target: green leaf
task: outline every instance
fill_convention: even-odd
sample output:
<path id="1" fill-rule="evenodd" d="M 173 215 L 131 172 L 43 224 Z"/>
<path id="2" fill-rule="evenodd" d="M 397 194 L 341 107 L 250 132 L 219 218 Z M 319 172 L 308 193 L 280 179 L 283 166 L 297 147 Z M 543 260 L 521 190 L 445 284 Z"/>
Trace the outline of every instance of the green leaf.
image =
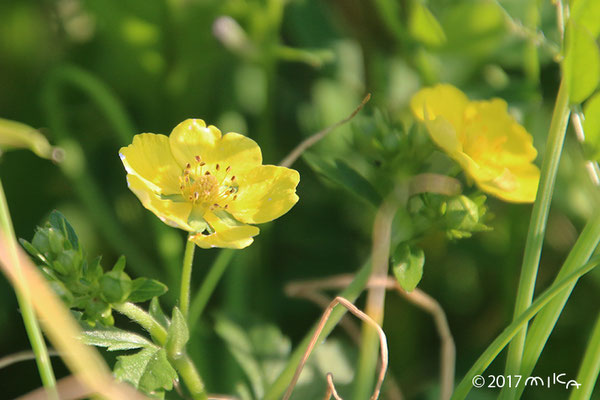
<path id="1" fill-rule="evenodd" d="M 123 272 L 125 268 L 126 264 L 126 257 L 123 255 L 121 255 L 115 264 L 112 269 L 112 271 L 119 272 Z"/>
<path id="2" fill-rule="evenodd" d="M 588 30 L 592 37 L 597 37 L 600 33 L 600 2 L 597 0 L 577 0 L 572 6 L 570 16 L 570 21 L 582 26 Z"/>
<path id="3" fill-rule="evenodd" d="M 569 90 L 570 103 L 581 103 L 587 99 L 595 90 L 600 80 L 600 53 L 594 37 L 584 27 L 573 22 L 569 22 L 567 31 L 566 50 L 566 54 L 563 64 L 563 70 Z"/>
<path id="4" fill-rule="evenodd" d="M 112 329 L 93 330 L 85 331 L 81 334 L 81 340 L 86 344 L 101 347 L 106 347 L 108 351 L 128 350 L 149 347 L 155 347 L 149 340 L 142 336 L 134 333 L 114 328 Z"/>
<path id="5" fill-rule="evenodd" d="M 157 297 L 153 297 L 150 303 L 149 310 L 149 314 L 164 327 L 168 328 L 170 323 L 167 317 L 164 313 L 161 307 Z"/>
<path id="6" fill-rule="evenodd" d="M 45 258 L 41 252 L 29 242 L 25 239 L 19 238 L 19 242 L 22 246 L 29 254 L 35 258 L 36 258 L 45 263 L 47 262 Z"/>
<path id="7" fill-rule="evenodd" d="M 69 223 L 62 213 L 56 210 L 53 210 L 49 217 L 50 226 L 54 228 L 63 233 L 68 240 L 70 245 L 72 249 L 79 250 L 79 245 L 78 238 L 73 227 Z"/>
<path id="8" fill-rule="evenodd" d="M 423 273 L 423 268 L 425 259 L 423 250 L 419 248 L 412 248 L 407 244 L 402 244 L 396 248 L 393 258 L 393 271 L 396 278 L 401 287 L 406 291 L 409 292 L 415 289 L 422 277 Z"/>
<path id="9" fill-rule="evenodd" d="M 145 278 L 138 278 L 132 281 L 132 285 L 131 292 L 127 300 L 134 303 L 144 302 L 156 297 L 160 296 L 167 292 L 168 289 L 167 286 L 157 280 Z"/>
<path id="10" fill-rule="evenodd" d="M 164 349 L 156 347 L 147 347 L 135 354 L 117 357 L 117 363 L 115 364 L 114 373 L 117 379 L 130 383 L 136 388 L 150 394 L 157 391 L 170 390 L 173 388 L 173 382 L 178 376 L 175 370 L 168 361 L 166 353 Z"/>
<path id="11" fill-rule="evenodd" d="M 309 153 L 304 153 L 303 157 L 310 167 L 330 180 L 351 192 L 360 198 L 378 207 L 382 200 L 380 195 L 367 179 L 366 179 L 342 160 L 336 160 L 334 165 L 330 164 L 319 157 Z"/>
<path id="12" fill-rule="evenodd" d="M 422 4 L 419 0 L 414 0 L 411 5 L 411 13 L 409 19 L 409 32 L 414 39 L 426 45 L 433 46 L 440 46 L 446 42 L 446 36 L 440 24 L 436 18 L 427 7 Z"/>
<path id="13" fill-rule="evenodd" d="M 597 93 L 586 102 L 583 109 L 585 119 L 583 122 L 583 127 L 585 135 L 585 145 L 587 158 L 593 160 L 598 160 L 600 157 L 600 93 Z"/>
<path id="14" fill-rule="evenodd" d="M 185 351 L 185 346 L 189 339 L 189 332 L 185 318 L 178 307 L 174 307 L 173 310 L 171 323 L 168 329 L 166 345 L 165 346 L 170 357 L 175 358 L 181 357 Z"/>

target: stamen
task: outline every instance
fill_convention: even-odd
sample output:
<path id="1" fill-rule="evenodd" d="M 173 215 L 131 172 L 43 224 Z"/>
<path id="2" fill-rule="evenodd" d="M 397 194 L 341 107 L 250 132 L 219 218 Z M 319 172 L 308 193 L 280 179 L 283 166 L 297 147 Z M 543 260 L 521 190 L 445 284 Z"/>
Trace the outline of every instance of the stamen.
<path id="1" fill-rule="evenodd" d="M 219 171 L 220 167 L 218 163 L 217 163 L 215 167 L 216 171 Z"/>
<path id="2" fill-rule="evenodd" d="M 228 208 L 228 204 L 227 203 L 224 207 L 224 209 L 227 209 Z"/>
<path id="3" fill-rule="evenodd" d="M 191 167 L 190 163 L 187 163 L 186 166 L 186 170 L 189 170 Z"/>
<path id="4" fill-rule="evenodd" d="M 238 194 L 234 195 L 233 200 L 236 200 L 237 199 L 237 195 Z"/>
<path id="5" fill-rule="evenodd" d="M 201 157 L 198 155 L 196 155 L 195 158 L 196 162 L 200 163 L 201 161 Z"/>
<path id="6" fill-rule="evenodd" d="M 219 205 L 215 203 L 213 206 L 216 208 L 217 208 L 221 207 Z"/>
<path id="7" fill-rule="evenodd" d="M 195 201 L 198 200 L 199 196 L 199 193 L 195 191 L 193 194 L 193 198 Z"/>
<path id="8" fill-rule="evenodd" d="M 202 167 L 206 165 L 206 163 L 205 162 L 201 162 L 199 165 Z"/>
<path id="9" fill-rule="evenodd" d="M 231 169 L 230 165 L 229 167 L 228 165 L 225 171 L 228 173 Z"/>
<path id="10" fill-rule="evenodd" d="M 236 176 L 235 175 L 231 177 L 231 181 L 233 182 L 235 180 Z"/>
<path id="11" fill-rule="evenodd" d="M 206 171 L 204 175 L 210 175 L 210 172 L 208 171 Z"/>

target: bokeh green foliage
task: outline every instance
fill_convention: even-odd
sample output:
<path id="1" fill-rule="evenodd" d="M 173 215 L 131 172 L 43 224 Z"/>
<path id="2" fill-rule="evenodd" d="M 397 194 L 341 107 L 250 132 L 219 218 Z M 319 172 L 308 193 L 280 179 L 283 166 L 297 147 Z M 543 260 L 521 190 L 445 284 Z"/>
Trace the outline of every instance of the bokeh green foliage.
<path id="1" fill-rule="evenodd" d="M 432 170 L 460 176 L 409 120 L 408 100 L 419 87 L 441 81 L 453 83 L 474 98 L 503 97 L 512 112 L 534 136 L 534 143 L 542 155 L 559 73 L 555 58 L 561 53 L 554 9 L 550 2 L 507 0 L 500 5 L 490 1 L 418 0 L 357 2 L 302 0 L 288 1 L 76 1 L 0 1 L 0 117 L 38 128 L 52 143 L 65 149 L 65 164 L 53 164 L 26 152 L 7 152 L 0 159 L 0 170 L 18 237 L 30 238 L 36 226 L 43 226 L 51 209 L 60 209 L 74 226 L 91 259 L 101 254 L 106 265 L 113 265 L 125 253 L 132 282 L 142 276 L 166 282 L 172 288 L 178 284 L 184 236 L 147 213 L 127 188 L 117 150 L 139 132 L 167 133 L 187 117 L 200 117 L 224 130 L 246 133 L 262 146 L 265 163 L 277 164 L 301 139 L 347 116 L 368 91 L 374 98 L 353 122 L 337 129 L 294 166 L 301 174 L 298 205 L 277 222 L 264 226 L 254 245 L 235 256 L 200 322 L 191 333 L 190 352 L 212 392 L 232 393 L 247 390 L 255 397 L 271 372 L 262 366 L 259 378 L 247 377 L 236 352 L 241 342 L 256 361 L 263 354 L 282 356 L 320 315 L 320 309 L 306 302 L 285 297 L 282 288 L 287 282 L 355 272 L 369 253 L 373 208 L 369 204 L 385 196 L 393 183 L 389 170 L 405 175 L 422 168 L 415 164 L 429 157 Z M 420 286 L 444 306 L 459 349 L 457 371 L 460 376 L 511 318 L 530 206 L 505 204 L 490 198 L 486 203 L 495 218 L 483 221 L 477 194 L 467 185 L 466 196 L 449 199 L 423 194 L 409 200 L 409 215 L 396 215 L 395 242 L 423 250 L 425 258 Z M 386 302 L 386 330 L 392 355 L 390 371 L 408 398 L 434 398 L 437 389 L 438 337 L 428 316 L 391 294 Z M 538 282 L 541 288 L 550 282 L 598 199 L 584 171 L 580 145 L 569 136 L 562 159 Z M 597 310 L 598 272 L 579 283 L 535 372 L 540 376 L 560 369 L 574 376 Z M 13 294 L 4 280 L 0 313 L 0 354 L 27 348 Z M 12 382 L 5 395 L 12 398 L 40 385 L 32 368 L 24 363 L 0 371 L 0 382 Z M 349 393 L 343 382 L 352 380 L 354 345 L 340 332 L 335 366 L 348 369 L 337 372 L 342 396 Z M 245 35 L 234 37 L 237 48 L 213 35 L 213 23 L 222 15 L 231 16 Z M 591 155 L 596 154 L 598 95 L 583 103 Z M 216 254 L 212 251 L 198 252 L 193 277 L 196 288 Z M 481 223 L 493 229 L 460 241 L 448 240 L 448 233 Z M 81 272 L 85 257 L 72 247 L 72 259 L 53 265 Z M 565 393 L 551 390 L 526 392 L 527 399 L 561 399 Z M 264 333 L 278 337 L 280 329 L 282 337 L 270 354 L 257 339 Z M 544 33 L 545 41 L 537 44 L 511 21 Z M 444 212 L 448 226 L 431 228 L 427 222 Z M 118 270 L 107 278 L 107 285 L 127 281 Z M 473 391 L 472 398 L 494 398 L 496 391 Z M 169 310 L 176 302 L 172 290 L 162 297 Z M 248 333 L 249 339 L 225 334 L 225 328 Z M 322 385 L 325 365 L 312 370 Z M 502 357 L 488 371 L 502 373 Z M 69 175 L 69 167 L 79 172 L 84 166 L 87 176 Z M 115 226 L 126 240 L 115 240 Z M 92 77 L 97 89 L 80 76 Z M 415 215 L 424 221 L 413 227 Z M 406 154 L 409 147 L 423 152 Z M 425 142 L 416 147 L 407 140 Z"/>

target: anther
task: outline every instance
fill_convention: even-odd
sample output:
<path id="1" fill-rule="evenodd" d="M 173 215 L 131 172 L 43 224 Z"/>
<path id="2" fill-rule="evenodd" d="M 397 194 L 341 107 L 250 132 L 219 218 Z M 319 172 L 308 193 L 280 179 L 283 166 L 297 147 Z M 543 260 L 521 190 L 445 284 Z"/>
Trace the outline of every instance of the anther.
<path id="1" fill-rule="evenodd" d="M 202 167 L 206 165 L 206 163 L 205 162 L 201 162 L 199 165 Z"/>
<path id="2" fill-rule="evenodd" d="M 193 194 L 193 198 L 194 200 L 198 200 L 199 196 L 199 193 L 198 192 L 194 192 Z"/>
<path id="3" fill-rule="evenodd" d="M 224 207 L 224 209 L 227 209 L 228 208 L 228 204 L 227 203 Z"/>
<path id="4" fill-rule="evenodd" d="M 234 181 L 236 177 L 235 175 L 231 177 L 231 181 Z"/>
<path id="5" fill-rule="evenodd" d="M 207 171 L 206 170 L 205 175 L 210 175 L 210 173 L 211 172 Z"/>
<path id="6" fill-rule="evenodd" d="M 200 163 L 201 161 L 201 157 L 198 155 L 196 155 L 195 158 L 196 162 Z"/>
<path id="7" fill-rule="evenodd" d="M 231 168 L 229 165 L 226 169 L 227 174 L 230 170 Z"/>
<path id="8" fill-rule="evenodd" d="M 238 194 L 234 195 L 233 200 L 236 200 L 237 199 L 237 195 Z"/>
<path id="9" fill-rule="evenodd" d="M 186 169 L 190 169 L 191 167 L 190 163 L 187 163 L 186 165 Z"/>
<path id="10" fill-rule="evenodd" d="M 216 202 L 213 206 L 216 208 L 220 207 L 219 206 Z"/>
<path id="11" fill-rule="evenodd" d="M 216 170 L 219 171 L 220 167 L 218 163 L 217 163 L 215 167 Z"/>

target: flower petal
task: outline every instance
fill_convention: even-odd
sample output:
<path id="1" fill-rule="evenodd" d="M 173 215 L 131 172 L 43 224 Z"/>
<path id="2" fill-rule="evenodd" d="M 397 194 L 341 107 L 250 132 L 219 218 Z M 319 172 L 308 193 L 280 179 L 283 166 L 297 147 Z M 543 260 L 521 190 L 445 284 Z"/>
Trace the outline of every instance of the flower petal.
<path id="1" fill-rule="evenodd" d="M 144 207 L 151 211 L 165 223 L 171 226 L 189 231 L 193 230 L 188 223 L 188 219 L 192 210 L 192 203 L 188 202 L 179 202 L 168 199 L 162 199 L 146 182 L 136 175 L 128 174 L 127 177 L 128 186 L 133 193 L 138 197 Z"/>
<path id="2" fill-rule="evenodd" d="M 531 203 L 535 201 L 540 177 L 540 171 L 538 167 L 532 164 L 524 164 L 506 170 L 500 175 L 494 179 L 486 182 L 482 181 L 476 181 L 478 185 L 482 190 L 499 198 L 505 201 L 516 203 Z"/>
<path id="3" fill-rule="evenodd" d="M 145 133 L 134 136 L 132 144 L 126 147 L 121 148 L 119 152 L 120 157 L 128 173 L 136 176 L 145 182 L 147 186 L 151 187 L 154 192 L 166 195 L 180 193 L 179 184 L 179 180 L 182 170 L 178 165 L 172 155 L 169 146 L 169 138 L 163 135 L 149 133 Z"/>
<path id="4" fill-rule="evenodd" d="M 262 223 L 270 221 L 286 213 L 298 200 L 295 190 L 300 178 L 297 171 L 283 167 L 268 165 L 256 167 L 240 179 L 236 200 L 230 202 L 228 209 L 235 218 L 246 223 Z"/>
<path id="5" fill-rule="evenodd" d="M 258 235 L 260 231 L 257 227 L 240 223 L 236 224 L 232 224 L 225 219 L 220 218 L 215 214 L 209 211 L 204 217 L 214 232 L 207 235 L 199 233 L 191 236 L 193 237 L 189 238 L 201 248 L 212 248 L 216 247 L 240 249 L 249 246 L 253 241 L 253 236 Z"/>
<path id="6" fill-rule="evenodd" d="M 410 104 L 414 115 L 419 119 L 423 121 L 430 120 L 434 120 L 439 117 L 445 118 L 460 136 L 462 131 L 463 117 L 464 111 L 469 101 L 465 94 L 458 89 L 451 85 L 445 84 L 440 84 L 430 88 L 425 88 L 416 93 L 412 98 Z M 462 137 L 458 136 L 459 141 L 462 141 Z"/>
<path id="7" fill-rule="evenodd" d="M 220 131 L 212 125 L 207 127 L 204 121 L 200 119 L 188 119 L 180 124 L 174 129 L 169 138 L 172 153 L 180 166 L 184 167 L 188 163 L 193 163 L 196 156 L 200 156 L 202 161 L 208 164 L 208 168 L 212 168 L 219 163 L 225 170 L 229 165 L 232 174 L 237 176 L 261 164 L 262 156 L 259 146 L 251 139 L 237 133 L 228 133 L 222 136 Z"/>

